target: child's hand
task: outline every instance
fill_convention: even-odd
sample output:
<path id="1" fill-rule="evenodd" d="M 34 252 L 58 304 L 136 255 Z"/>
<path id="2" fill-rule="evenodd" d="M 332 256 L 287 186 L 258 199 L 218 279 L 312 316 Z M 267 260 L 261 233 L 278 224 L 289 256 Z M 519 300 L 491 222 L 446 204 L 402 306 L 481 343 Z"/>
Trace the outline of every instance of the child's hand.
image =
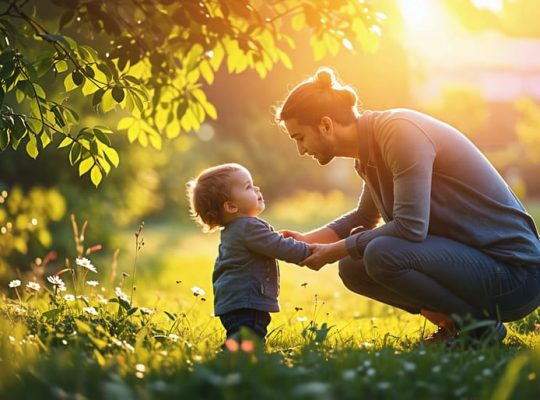
<path id="1" fill-rule="evenodd" d="M 306 266 L 311 269 L 317 271 L 321 269 L 324 265 L 335 262 L 348 255 L 345 244 L 345 241 L 341 241 L 329 244 L 310 244 L 309 246 L 312 254 L 300 263 L 299 265 Z"/>
<path id="2" fill-rule="evenodd" d="M 284 237 L 286 238 L 291 237 L 296 240 L 299 241 L 305 242 L 307 241 L 305 236 L 301 233 L 294 231 L 284 229 L 286 230 L 279 230 L 278 233 L 279 233 Z"/>

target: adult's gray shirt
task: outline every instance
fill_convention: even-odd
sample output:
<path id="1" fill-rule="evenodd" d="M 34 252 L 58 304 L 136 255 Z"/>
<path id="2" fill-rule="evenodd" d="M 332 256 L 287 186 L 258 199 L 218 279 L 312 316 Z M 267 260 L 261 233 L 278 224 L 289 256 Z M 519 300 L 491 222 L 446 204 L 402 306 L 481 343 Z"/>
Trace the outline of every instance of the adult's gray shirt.
<path id="1" fill-rule="evenodd" d="M 380 236 L 395 236 L 415 242 L 422 242 L 428 234 L 445 237 L 474 247 L 501 261 L 519 265 L 540 265 L 540 243 L 534 221 L 504 180 L 488 160 L 460 131 L 445 123 L 420 112 L 404 109 L 394 109 L 383 111 L 364 111 L 357 123 L 361 151 L 354 167 L 365 182 L 358 204 L 358 208 L 328 224 L 341 238 L 346 238 L 346 245 L 351 258 L 362 258 L 365 247 L 373 239 Z M 351 229 L 361 226 L 368 230 L 349 236 Z M 376 226 L 381 216 L 386 224 Z"/>

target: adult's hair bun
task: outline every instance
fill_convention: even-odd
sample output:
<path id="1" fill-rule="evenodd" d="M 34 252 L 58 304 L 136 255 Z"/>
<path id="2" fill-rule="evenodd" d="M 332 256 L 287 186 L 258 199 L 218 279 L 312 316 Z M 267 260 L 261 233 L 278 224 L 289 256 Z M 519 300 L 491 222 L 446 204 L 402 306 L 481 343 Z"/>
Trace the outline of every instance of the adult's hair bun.
<path id="1" fill-rule="evenodd" d="M 323 88 L 328 88 L 328 89 L 332 87 L 335 80 L 335 75 L 333 71 L 329 68 L 321 68 L 317 71 L 316 76 L 316 82 Z"/>

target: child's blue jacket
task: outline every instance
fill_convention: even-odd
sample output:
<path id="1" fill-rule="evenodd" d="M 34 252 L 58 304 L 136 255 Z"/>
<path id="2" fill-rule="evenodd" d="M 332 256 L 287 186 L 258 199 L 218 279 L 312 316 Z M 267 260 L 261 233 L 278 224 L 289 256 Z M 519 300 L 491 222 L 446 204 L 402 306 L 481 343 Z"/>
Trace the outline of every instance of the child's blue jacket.
<path id="1" fill-rule="evenodd" d="M 221 241 L 219 247 L 219 253 L 215 263 L 213 274 L 214 308 L 216 316 L 241 308 L 249 308 L 271 312 L 279 311 L 278 297 L 279 293 L 279 268 L 276 258 L 291 263 L 299 263 L 311 254 L 309 247 L 306 243 L 297 241 L 292 238 L 285 238 L 274 230 L 267 222 L 255 217 L 243 217 L 235 220 L 225 226 L 221 233 Z"/>

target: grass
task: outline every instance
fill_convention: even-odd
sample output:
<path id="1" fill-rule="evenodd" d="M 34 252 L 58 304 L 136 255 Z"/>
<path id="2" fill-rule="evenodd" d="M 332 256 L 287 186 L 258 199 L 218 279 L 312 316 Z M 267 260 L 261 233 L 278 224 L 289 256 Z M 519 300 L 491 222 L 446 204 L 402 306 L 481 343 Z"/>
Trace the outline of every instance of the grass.
<path id="1" fill-rule="evenodd" d="M 326 266 L 320 273 L 281 262 L 281 313 L 274 314 L 266 347 L 246 351 L 220 352 L 225 335 L 217 319 L 212 317 L 211 275 L 219 235 L 204 235 L 193 228 L 147 224 L 143 234 L 146 243 L 137 257 L 136 291 L 130 301 L 134 251 L 128 252 L 120 259 L 116 282 L 121 290 L 93 288 L 80 282 L 89 278 L 107 282 L 110 271 L 98 265 L 98 275 L 75 268 L 74 282 L 79 284 L 76 294 L 86 296 L 70 302 L 63 300 L 64 293 L 74 293 L 74 286 L 67 283 L 68 291 L 55 294 L 42 288 L 38 295 L 20 289 L 21 301 L 14 296 L 2 300 L 0 326 L 0 399 L 175 399 L 180 398 L 229 399 L 323 399 L 374 398 L 427 399 L 439 398 L 488 399 L 537 399 L 540 392 L 540 351 L 538 347 L 539 312 L 507 325 L 510 333 L 501 346 L 447 352 L 442 346 L 424 347 L 419 340 L 434 328 L 423 319 L 357 296 L 344 288 L 337 275 L 336 265 Z M 206 294 L 196 296 L 192 290 L 194 286 L 204 289 Z M 269 218 L 280 228 L 279 218 L 270 213 Z M 98 301 L 98 294 L 108 299 L 108 303 Z"/>

